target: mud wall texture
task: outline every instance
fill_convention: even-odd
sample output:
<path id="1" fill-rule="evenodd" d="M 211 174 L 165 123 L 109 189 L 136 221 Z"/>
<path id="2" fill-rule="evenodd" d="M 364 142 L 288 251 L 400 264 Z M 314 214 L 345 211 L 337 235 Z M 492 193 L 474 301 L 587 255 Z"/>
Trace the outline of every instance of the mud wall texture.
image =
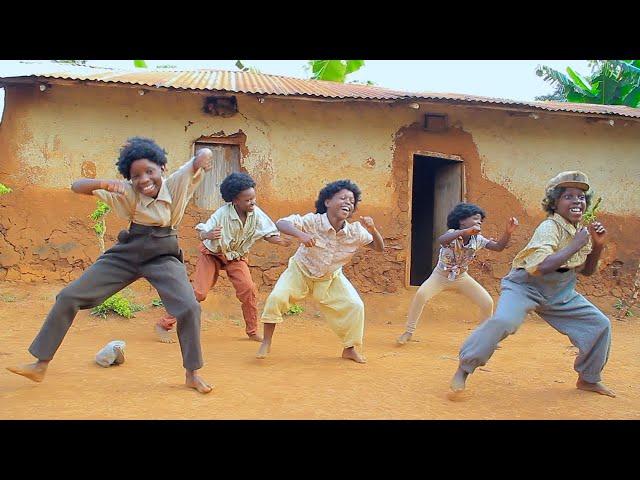
<path id="1" fill-rule="evenodd" d="M 4 117 L 0 129 L 0 180 L 14 191 L 0 197 L 0 279 L 20 281 L 68 281 L 76 278 L 100 254 L 89 216 L 95 207 L 95 198 L 73 194 L 68 187 L 78 177 L 118 178 L 114 164 L 121 144 L 131 135 L 154 137 L 168 152 L 170 172 L 191 157 L 194 142 L 202 137 L 237 135 L 243 138 L 241 167 L 257 180 L 258 204 L 273 218 L 312 211 L 317 192 L 326 182 L 349 177 L 360 185 L 364 195 L 356 215 L 372 215 L 388 246 L 382 254 L 363 248 L 344 271 L 361 292 L 394 292 L 405 287 L 410 258 L 412 158 L 415 152 L 436 152 L 464 159 L 467 201 L 480 204 L 488 214 L 484 228 L 488 235 L 499 236 L 509 215 L 521 221 L 509 248 L 500 253 L 482 252 L 471 273 L 494 295 L 515 254 L 524 246 L 544 214 L 539 206 L 547 179 L 561 170 L 580 169 L 588 173 L 596 194 L 604 197 L 601 218 L 611 234 L 597 275 L 581 280 L 581 290 L 596 296 L 629 294 L 640 254 L 637 232 L 640 226 L 640 122 L 616 120 L 614 126 L 580 117 L 540 113 L 536 118 L 495 110 L 455 106 L 422 104 L 418 111 L 405 106 L 363 102 L 336 103 L 266 98 L 262 104 L 252 96 L 237 95 L 239 113 L 227 118 L 203 113 L 204 94 L 152 91 L 142 96 L 131 88 L 56 85 L 42 93 L 34 85 L 7 86 Z M 266 291 L 274 284 L 296 247 L 282 248 L 259 241 L 250 258 L 254 280 Z M 213 213 L 191 205 L 180 227 L 180 238 L 190 272 L 197 256 L 197 241 L 192 227 Z M 423 129 L 423 115 L 428 112 L 447 113 L 450 129 L 437 134 Z M 127 223 L 111 214 L 107 215 L 107 247 Z"/>

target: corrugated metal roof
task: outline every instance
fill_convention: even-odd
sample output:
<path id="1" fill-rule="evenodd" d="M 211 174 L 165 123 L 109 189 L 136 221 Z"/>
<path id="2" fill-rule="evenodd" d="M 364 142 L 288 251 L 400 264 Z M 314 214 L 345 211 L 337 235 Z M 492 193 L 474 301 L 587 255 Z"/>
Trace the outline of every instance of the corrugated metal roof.
<path id="1" fill-rule="evenodd" d="M 640 109 L 623 106 L 600 105 L 558 102 L 518 101 L 498 98 L 448 93 L 414 92 L 405 92 L 374 86 L 302 79 L 251 72 L 215 70 L 172 71 L 139 69 L 132 71 L 128 71 L 87 67 L 65 67 L 65 71 L 43 71 L 18 76 L 0 77 L 0 81 L 5 80 L 31 78 L 35 81 L 46 79 L 57 79 L 135 85 L 159 88 L 180 89 L 202 91 L 218 91 L 251 94 L 285 96 L 301 96 L 323 99 L 384 101 L 396 102 L 403 101 L 426 101 L 451 104 L 458 104 L 508 106 L 521 109 L 525 108 L 556 112 L 567 112 L 590 115 L 611 115 L 635 118 L 640 118 Z"/>

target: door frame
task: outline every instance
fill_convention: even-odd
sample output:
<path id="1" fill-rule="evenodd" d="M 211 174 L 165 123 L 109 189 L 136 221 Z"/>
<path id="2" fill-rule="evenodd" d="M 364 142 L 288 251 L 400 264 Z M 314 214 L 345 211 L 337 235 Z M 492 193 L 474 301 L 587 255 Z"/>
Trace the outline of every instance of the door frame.
<path id="1" fill-rule="evenodd" d="M 459 155 L 425 150 L 417 150 L 409 152 L 408 171 L 408 190 L 407 194 L 408 200 L 408 228 L 406 248 L 408 252 L 405 258 L 405 288 L 412 288 L 416 289 L 419 287 L 410 285 L 412 253 L 412 233 L 413 203 L 413 179 L 415 155 L 430 157 L 434 157 L 461 163 L 461 195 L 463 203 L 467 201 L 466 177 L 465 170 L 465 162 L 463 157 Z"/>

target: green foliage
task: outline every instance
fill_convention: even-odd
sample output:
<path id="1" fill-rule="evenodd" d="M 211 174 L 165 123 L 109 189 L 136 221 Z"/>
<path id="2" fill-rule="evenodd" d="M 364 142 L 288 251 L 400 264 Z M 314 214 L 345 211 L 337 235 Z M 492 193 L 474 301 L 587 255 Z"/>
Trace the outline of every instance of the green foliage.
<path id="1" fill-rule="evenodd" d="M 148 68 L 146 62 L 143 60 L 133 60 L 135 68 Z"/>
<path id="2" fill-rule="evenodd" d="M 153 299 L 151 303 L 152 306 L 155 307 L 162 307 L 164 306 L 162 300 L 160 299 Z"/>
<path id="3" fill-rule="evenodd" d="M 125 297 L 121 293 L 117 293 L 110 297 L 101 304 L 93 309 L 92 309 L 91 314 L 105 318 L 106 318 L 107 314 L 113 312 L 125 318 L 132 318 L 135 312 L 143 310 L 143 306 L 134 303 Z"/>
<path id="4" fill-rule="evenodd" d="M 599 196 L 595 203 L 591 205 L 589 209 L 584 213 L 582 217 L 582 221 L 583 225 L 587 225 L 595 221 L 597 217 L 597 210 L 599 209 L 602 198 Z"/>
<path id="5" fill-rule="evenodd" d="M 1 183 L 0 184 L 0 195 L 3 195 L 12 192 L 12 189 L 8 187 Z"/>
<path id="6" fill-rule="evenodd" d="M 292 304 L 285 314 L 286 315 L 298 315 L 304 311 L 303 307 L 297 304 Z"/>
<path id="7" fill-rule="evenodd" d="M 104 245 L 104 235 L 106 231 L 106 223 L 104 217 L 106 215 L 111 211 L 110 207 L 105 203 L 99 200 L 98 199 L 96 209 L 90 214 L 90 218 L 95 222 L 92 227 L 98 238 L 99 245 L 102 252 L 105 250 Z"/>
<path id="8" fill-rule="evenodd" d="M 105 203 L 99 200 L 98 200 L 96 205 L 96 209 L 92 212 L 90 216 L 92 220 L 97 221 L 101 219 L 103 217 L 108 213 L 110 212 L 110 207 Z"/>
<path id="9" fill-rule="evenodd" d="M 612 105 L 625 105 L 631 107 L 640 107 L 640 60 L 590 60 L 590 66 L 592 70 L 591 75 L 583 76 L 569 67 L 566 68 L 567 75 L 547 66 L 537 66 L 536 74 L 555 87 L 565 100 L 570 102 Z"/>
<path id="10" fill-rule="evenodd" d="M 308 67 L 311 71 L 311 78 L 315 80 L 323 80 L 344 83 L 348 75 L 360 69 L 365 64 L 364 60 L 310 60 L 308 63 Z"/>
<path id="11" fill-rule="evenodd" d="M 235 65 L 240 71 L 254 73 L 262 73 L 260 70 L 254 67 L 246 66 L 243 64 L 241 60 L 237 60 L 235 64 Z"/>
<path id="12" fill-rule="evenodd" d="M 618 310 L 622 310 L 623 308 L 627 308 L 627 311 L 626 309 L 625 316 L 627 317 L 631 317 L 635 316 L 631 309 L 627 307 L 627 303 L 621 299 L 617 299 L 616 304 L 615 302 L 614 307 Z"/>

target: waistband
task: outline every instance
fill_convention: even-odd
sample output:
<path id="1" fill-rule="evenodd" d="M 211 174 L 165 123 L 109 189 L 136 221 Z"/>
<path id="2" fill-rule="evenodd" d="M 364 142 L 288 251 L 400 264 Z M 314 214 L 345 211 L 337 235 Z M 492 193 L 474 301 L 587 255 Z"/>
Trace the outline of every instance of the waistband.
<path id="1" fill-rule="evenodd" d="M 150 234 L 164 236 L 177 235 L 177 230 L 176 230 L 169 226 L 164 227 L 158 226 L 149 226 L 132 223 L 129 226 L 129 233 L 132 235 L 148 235 Z"/>

